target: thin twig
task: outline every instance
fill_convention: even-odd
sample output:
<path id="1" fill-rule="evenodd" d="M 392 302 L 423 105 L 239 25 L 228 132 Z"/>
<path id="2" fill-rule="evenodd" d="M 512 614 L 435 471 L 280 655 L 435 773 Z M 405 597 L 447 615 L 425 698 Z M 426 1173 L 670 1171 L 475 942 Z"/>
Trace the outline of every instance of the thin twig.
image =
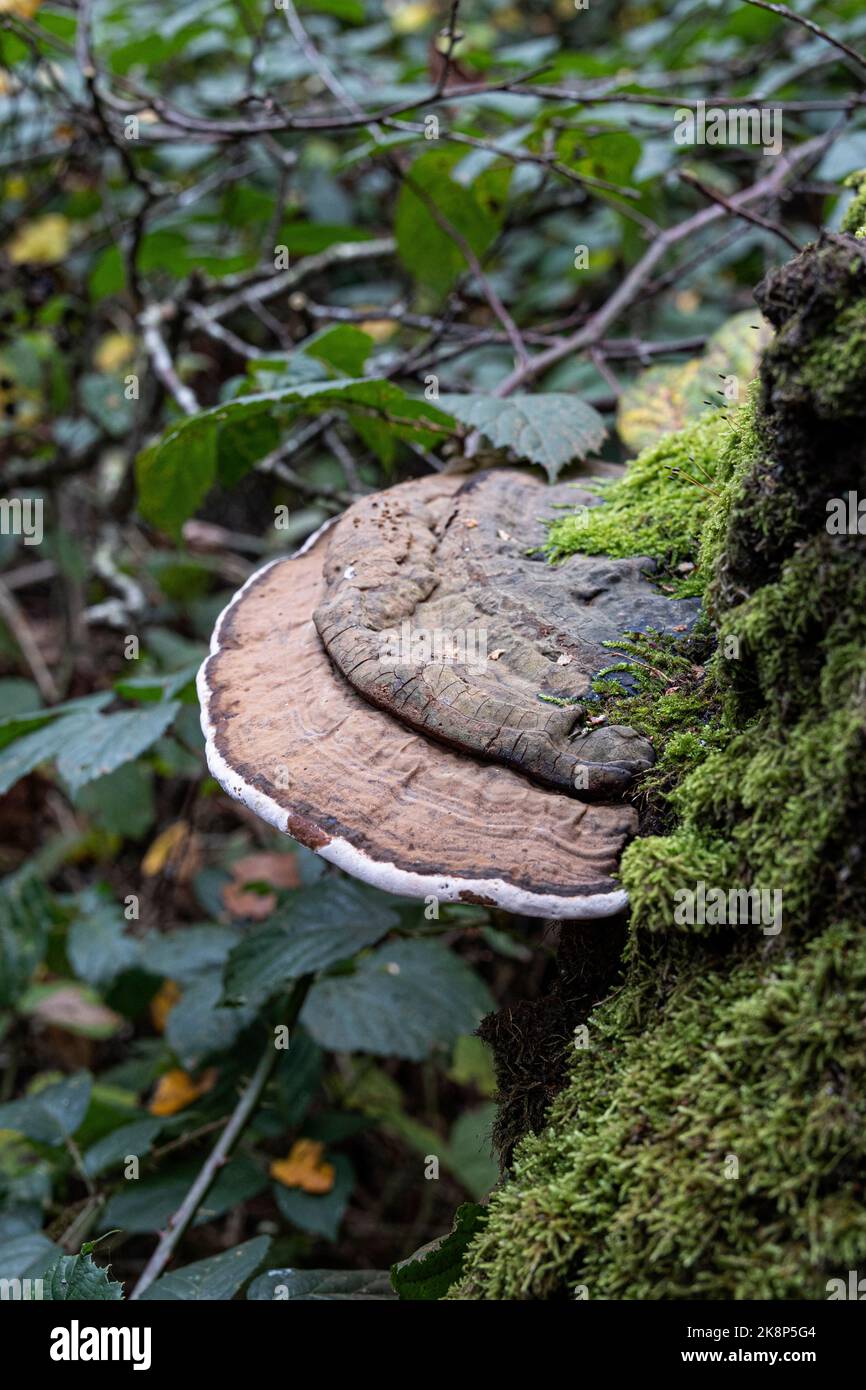
<path id="1" fill-rule="evenodd" d="M 130 1301 L 138 1300 L 160 1275 L 171 1258 L 180 1240 L 196 1213 L 201 1203 L 256 1108 L 276 1062 L 278 1054 L 274 1039 L 270 1038 L 250 1079 L 218 1140 L 163 1235 L 130 1295 Z M 296 1022 L 312 981 L 312 976 L 306 976 L 297 982 L 292 992 L 286 1024 L 290 1027 Z"/>
<path id="2" fill-rule="evenodd" d="M 857 51 L 829 33 L 814 21 L 801 14 L 796 13 L 783 4 L 773 3 L 768 0 L 745 0 L 746 3 L 770 12 L 800 25 L 850 58 L 862 69 L 866 72 L 866 58 Z"/>
<path id="3" fill-rule="evenodd" d="M 4 582 L 0 579 L 0 615 L 11 631 L 28 665 L 42 697 L 49 703 L 56 703 L 60 697 L 59 690 L 49 669 L 33 636 L 23 611 Z"/>
<path id="4" fill-rule="evenodd" d="M 798 255 L 801 248 L 796 240 L 782 226 L 743 206 L 739 207 L 734 206 L 729 199 L 718 190 L 709 186 L 690 171 L 681 171 L 680 178 L 695 188 L 707 198 L 721 206 L 732 215 L 738 217 L 774 234 L 784 241 Z"/>

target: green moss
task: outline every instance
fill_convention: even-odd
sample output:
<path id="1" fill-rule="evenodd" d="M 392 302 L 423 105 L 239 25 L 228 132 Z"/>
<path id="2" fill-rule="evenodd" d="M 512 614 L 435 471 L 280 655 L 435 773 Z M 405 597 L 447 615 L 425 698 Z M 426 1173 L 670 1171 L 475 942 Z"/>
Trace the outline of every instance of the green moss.
<path id="1" fill-rule="evenodd" d="M 455 1296 L 512 1299 L 569 1296 L 582 1286 L 590 1298 L 656 1299 L 687 1298 L 824 1299 L 827 1279 L 862 1265 L 866 1252 L 866 1218 L 862 1182 L 866 1153 L 866 1062 L 861 1017 L 849 1001 L 866 996 L 866 938 L 859 926 L 840 921 L 799 954 L 753 952 L 717 967 L 708 952 L 697 954 L 686 943 L 642 952 L 620 992 L 592 1014 L 587 1049 L 576 1051 L 570 1084 L 554 1103 L 547 1130 L 522 1144 L 511 1181 L 493 1197 L 487 1229 L 475 1243 L 468 1274 Z"/>
<path id="2" fill-rule="evenodd" d="M 866 237 L 866 170 L 859 170 L 849 175 L 844 181 L 845 187 L 855 188 L 855 196 L 847 209 L 842 222 L 842 230 L 850 233 L 859 238 Z"/>
<path id="3" fill-rule="evenodd" d="M 574 1052 L 569 1081 L 550 1110 L 547 1127 L 518 1147 L 512 1175 L 492 1197 L 488 1226 L 473 1247 L 456 1298 L 537 1298 L 571 1296 L 583 1286 L 592 1298 L 825 1298 L 827 1280 L 866 1263 L 866 1040 L 866 778 L 866 549 L 861 538 L 828 535 L 825 498 L 866 489 L 866 364 L 858 337 L 866 306 L 866 259 L 852 255 L 850 238 L 827 238 L 763 284 L 757 298 L 779 331 L 764 360 L 759 389 L 716 445 L 714 499 L 700 514 L 700 561 L 715 649 L 704 658 L 699 638 L 677 643 L 650 635 L 618 645 L 638 686 L 625 696 L 608 674 L 597 690 L 611 713 L 654 737 L 658 761 L 647 786 L 662 805 L 661 830 L 632 842 L 621 864 L 632 907 L 621 985 L 588 1016 L 590 1048 Z M 715 926 L 678 922 L 679 891 L 702 884 L 727 890 L 757 887 L 782 893 L 782 931 L 766 933 L 757 922 Z M 652 501 L 643 534 L 660 534 L 666 495 L 657 472 L 643 464 Z M 826 348 L 832 341 L 840 358 L 836 384 L 827 382 Z M 855 339 L 846 358 L 844 333 Z"/>
<path id="4" fill-rule="evenodd" d="M 600 484 L 601 505 L 559 518 L 552 524 L 545 551 L 553 562 L 577 552 L 615 556 L 650 556 L 671 572 L 682 562 L 696 560 L 701 533 L 712 504 L 720 458 L 720 443 L 732 432 L 728 417 L 717 410 L 643 451 L 630 466 L 622 479 Z"/>

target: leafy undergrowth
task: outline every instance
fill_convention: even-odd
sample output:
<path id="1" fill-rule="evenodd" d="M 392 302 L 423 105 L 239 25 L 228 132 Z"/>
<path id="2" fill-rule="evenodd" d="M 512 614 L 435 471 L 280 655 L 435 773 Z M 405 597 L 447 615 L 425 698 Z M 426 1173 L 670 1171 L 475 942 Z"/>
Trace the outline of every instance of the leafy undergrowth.
<path id="1" fill-rule="evenodd" d="M 685 178 L 698 152 L 677 142 L 670 92 L 701 72 L 745 98 L 756 67 L 785 74 L 785 95 L 846 109 L 817 169 L 802 154 L 825 116 L 803 106 L 770 175 L 788 229 L 803 243 L 846 197 L 832 181 L 862 161 L 862 112 L 851 104 L 846 64 L 799 62 L 814 36 L 757 6 L 533 5 L 321 0 L 295 6 L 2 0 L 0 7 L 0 454 L 0 1278 L 41 1278 L 53 1297 L 325 1299 L 393 1297 L 387 1268 L 448 1230 L 457 1206 L 485 1197 L 499 1175 L 488 1137 L 537 1126 L 562 1083 L 569 1031 L 620 975 L 624 923 L 584 924 L 554 956 L 549 929 L 464 904 L 428 918 L 422 907 L 360 890 L 232 803 L 208 774 L 193 681 L 220 611 L 262 562 L 291 551 L 358 497 L 423 472 L 514 462 L 582 478 L 599 448 L 605 465 L 722 389 L 714 373 L 750 378 L 756 344 L 745 296 L 786 251 L 772 226 L 702 216 L 706 197 Z M 564 520 L 551 546 L 653 556 L 668 592 L 709 594 L 719 622 L 791 511 L 770 506 L 774 475 L 745 468 L 741 415 L 721 413 L 650 449 L 576 536 Z M 642 795 L 644 832 L 673 828 L 714 856 L 731 820 L 755 818 L 714 780 L 699 815 L 669 798 L 762 712 L 763 682 L 786 686 L 786 661 L 760 613 L 741 612 L 754 631 L 740 683 L 711 659 L 709 632 L 669 645 L 649 634 L 610 650 L 614 669 L 595 692 L 606 713 L 650 733 L 659 757 Z M 813 759 L 815 794 L 840 777 L 851 732 L 840 708 L 835 760 L 823 776 L 823 706 L 807 684 L 817 734 L 789 746 L 782 708 L 774 770 L 797 782 L 792 758 Z M 438 1295 L 455 1275 L 469 1228 L 464 1226 L 401 1281 L 414 1295 Z M 648 919 L 664 889 L 657 865 L 674 841 L 645 839 L 625 864 Z M 727 195 L 753 195 L 766 162 L 734 143 L 711 175 Z M 731 573 L 714 575 L 713 555 L 740 497 L 742 550 Z M 847 410 L 832 334 L 818 365 L 837 412 Z M 496 1067 L 507 1049 L 507 1097 L 495 1116 Z M 816 820 L 801 797 L 783 824 Z M 588 81 L 596 95 L 583 105 L 563 93 Z M 844 789 L 821 815 L 844 821 Z M 647 404 L 645 362 L 664 396 Z"/>

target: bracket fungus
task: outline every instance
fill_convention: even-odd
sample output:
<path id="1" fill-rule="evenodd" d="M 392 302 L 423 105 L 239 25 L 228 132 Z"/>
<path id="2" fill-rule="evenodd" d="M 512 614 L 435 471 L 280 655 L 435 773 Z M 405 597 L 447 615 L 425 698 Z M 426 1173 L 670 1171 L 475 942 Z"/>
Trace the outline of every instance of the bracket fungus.
<path id="1" fill-rule="evenodd" d="M 696 616 L 696 601 L 667 598 L 651 582 L 652 561 L 576 556 L 553 568 L 537 552 L 555 508 L 597 506 L 598 498 L 569 484 L 549 487 L 516 470 L 495 470 L 470 476 L 440 475 L 404 483 L 358 501 L 290 558 L 273 561 L 251 577 L 220 616 L 198 681 L 209 768 L 225 789 L 270 823 L 365 882 L 408 896 L 486 903 L 531 916 L 593 919 L 622 911 L 627 901 L 615 878 L 620 852 L 636 829 L 636 811 L 621 799 L 634 777 L 652 763 L 652 747 L 629 728 L 589 723 L 591 682 L 613 657 L 605 643 L 633 630 L 679 631 Z"/>

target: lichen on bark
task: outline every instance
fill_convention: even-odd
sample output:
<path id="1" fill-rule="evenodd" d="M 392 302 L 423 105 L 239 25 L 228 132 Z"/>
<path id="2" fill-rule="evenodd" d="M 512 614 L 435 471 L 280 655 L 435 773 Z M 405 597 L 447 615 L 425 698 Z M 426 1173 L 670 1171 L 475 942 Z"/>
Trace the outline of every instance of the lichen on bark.
<path id="1" fill-rule="evenodd" d="M 567 1082 L 550 1109 L 545 1128 L 518 1145 L 509 1177 L 491 1198 L 489 1220 L 470 1251 L 463 1281 L 450 1295 L 462 1298 L 826 1298 L 826 1281 L 866 1262 L 866 907 L 866 785 L 866 541 L 854 521 L 851 535 L 828 529 L 828 503 L 866 496 L 866 245 L 851 234 L 827 235 L 761 284 L 755 298 L 776 329 L 755 390 L 727 431 L 716 434 L 712 504 L 701 503 L 699 572 L 714 655 L 682 685 L 668 724 L 658 718 L 665 687 L 615 699 L 635 728 L 653 731 L 665 782 L 666 834 L 643 835 L 626 851 L 621 871 L 632 905 L 621 981 L 588 1016 L 587 1047 L 574 1049 Z M 675 894 L 700 884 L 725 888 L 758 886 L 783 893 L 782 929 L 774 935 L 755 925 L 678 924 Z M 657 470 L 648 489 L 646 533 L 664 525 L 666 495 Z M 668 454 L 683 447 L 682 435 L 664 446 Z"/>

